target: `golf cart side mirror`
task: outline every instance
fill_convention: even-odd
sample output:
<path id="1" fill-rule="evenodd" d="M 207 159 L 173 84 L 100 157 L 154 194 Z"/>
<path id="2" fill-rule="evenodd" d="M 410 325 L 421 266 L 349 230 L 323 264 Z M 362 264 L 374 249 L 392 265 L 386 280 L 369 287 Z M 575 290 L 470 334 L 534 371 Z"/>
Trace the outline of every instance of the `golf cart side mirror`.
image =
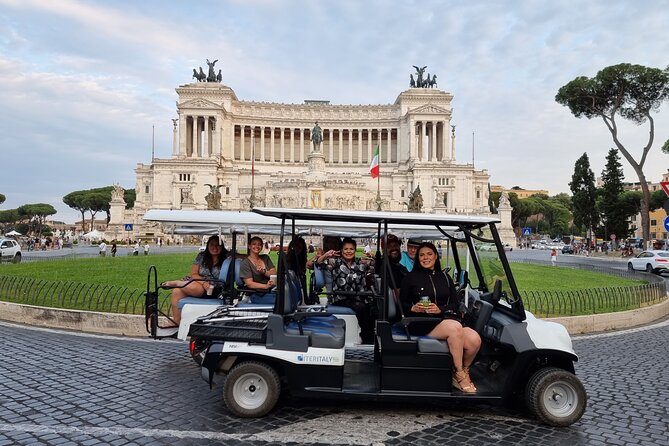
<path id="1" fill-rule="evenodd" d="M 459 272 L 457 283 L 458 281 L 458 286 L 464 287 L 465 286 L 469 283 L 468 274 L 467 270 L 463 270 Z"/>

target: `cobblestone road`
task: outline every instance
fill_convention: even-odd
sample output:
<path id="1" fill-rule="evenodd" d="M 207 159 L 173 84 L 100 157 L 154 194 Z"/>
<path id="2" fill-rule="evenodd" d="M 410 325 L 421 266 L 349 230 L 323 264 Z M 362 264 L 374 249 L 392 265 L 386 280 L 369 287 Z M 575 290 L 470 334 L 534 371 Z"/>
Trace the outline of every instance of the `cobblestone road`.
<path id="1" fill-rule="evenodd" d="M 455 407 L 376 403 L 361 404 L 282 399 L 277 409 L 264 419 L 242 420 L 231 417 L 223 406 L 219 391 L 210 391 L 199 375 L 199 370 L 189 357 L 184 343 L 89 336 L 0 323 L 0 335 L 3 340 L 0 368 L 0 445 L 65 444 L 90 445 L 102 444 L 201 445 L 208 444 L 405 444 L 430 445 L 456 444 L 475 445 L 491 444 L 504 445 L 540 444 L 545 445 L 669 445 L 669 321 L 648 327 L 616 333 L 575 338 L 575 347 L 581 359 L 576 368 L 589 393 L 589 406 L 580 423 L 561 429 L 543 426 L 523 413 L 488 407 Z"/>

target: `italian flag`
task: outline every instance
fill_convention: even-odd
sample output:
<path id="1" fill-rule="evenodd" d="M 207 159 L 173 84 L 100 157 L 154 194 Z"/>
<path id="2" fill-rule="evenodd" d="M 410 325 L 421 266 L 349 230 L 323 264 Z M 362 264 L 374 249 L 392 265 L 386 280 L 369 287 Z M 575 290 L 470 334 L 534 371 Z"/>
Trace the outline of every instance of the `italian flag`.
<path id="1" fill-rule="evenodd" d="M 372 178 L 377 178 L 379 175 L 379 147 L 378 144 L 374 151 L 374 155 L 370 166 L 370 173 Z"/>

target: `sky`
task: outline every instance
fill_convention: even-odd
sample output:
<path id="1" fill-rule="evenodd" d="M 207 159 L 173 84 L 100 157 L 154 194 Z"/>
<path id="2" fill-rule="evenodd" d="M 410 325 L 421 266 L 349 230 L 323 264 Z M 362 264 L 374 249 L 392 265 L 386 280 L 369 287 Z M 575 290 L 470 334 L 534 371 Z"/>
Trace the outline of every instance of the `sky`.
<path id="1" fill-rule="evenodd" d="M 232 88 L 240 100 L 302 103 L 304 99 L 325 99 L 334 104 L 391 104 L 408 86 L 413 65 L 428 66 L 427 72 L 438 75 L 438 88 L 454 95 L 452 124 L 456 125 L 456 156 L 458 163 L 474 163 L 477 169 L 488 169 L 491 185 L 548 190 L 551 195 L 568 191 L 576 160 L 587 152 L 594 174 L 600 177 L 612 139 L 602 120 L 578 119 L 553 99 L 559 88 L 580 75 L 592 77 L 602 68 L 624 62 L 664 69 L 669 63 L 669 40 L 665 31 L 669 18 L 669 0 L 509 1 L 294 0 L 156 1 L 0 0 L 0 153 L 3 167 L 0 177 L 0 192 L 7 197 L 0 209 L 11 209 L 27 203 L 49 203 L 59 211 L 53 219 L 73 223 L 80 215 L 62 202 L 62 197 L 72 191 L 119 184 L 134 189 L 136 163 L 151 163 L 152 147 L 157 158 L 171 158 L 172 118 L 176 118 L 176 87 L 191 82 L 192 69 L 218 58 L 224 84 Z M 669 102 L 655 116 L 655 142 L 644 169 L 648 181 L 657 181 L 669 167 L 669 157 L 659 149 L 669 137 Z M 648 126 L 619 123 L 621 139 L 638 161 L 648 137 Z M 622 158 L 626 180 L 637 181 L 633 171 Z"/>

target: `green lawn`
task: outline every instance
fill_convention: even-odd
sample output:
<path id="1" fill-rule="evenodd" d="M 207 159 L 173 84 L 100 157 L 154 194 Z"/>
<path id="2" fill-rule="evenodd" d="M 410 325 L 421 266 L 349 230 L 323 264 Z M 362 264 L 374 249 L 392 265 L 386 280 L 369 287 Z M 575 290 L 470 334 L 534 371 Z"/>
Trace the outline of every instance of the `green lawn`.
<path id="1" fill-rule="evenodd" d="M 146 285 L 148 267 L 154 264 L 157 268 L 159 282 L 182 277 L 190 273 L 190 266 L 197 253 L 180 253 L 148 256 L 101 257 L 46 261 L 17 264 L 4 264 L 0 266 L 0 276 L 18 276 L 46 280 L 54 280 L 113 285 L 144 289 Z M 646 283 L 641 280 L 630 280 L 592 272 L 567 268 L 544 266 L 519 263 L 512 263 L 511 266 L 519 291 L 540 290 L 550 291 L 557 290 L 577 290 L 606 287 L 614 287 L 636 285 Z M 273 251 L 270 256 L 276 265 L 277 253 Z"/>
<path id="2" fill-rule="evenodd" d="M 5 264 L 0 266 L 0 300 L 38 305 L 99 311 L 141 313 L 143 309 L 143 292 L 147 285 L 147 275 L 150 265 L 156 265 L 158 273 L 158 282 L 180 278 L 190 273 L 190 266 L 197 253 L 187 253 L 141 256 L 103 257 L 56 260 L 17 264 Z M 609 288 L 637 286 L 646 282 L 639 280 L 631 280 L 580 270 L 566 268 L 513 263 L 512 268 L 519 290 L 532 309 L 541 309 L 547 314 L 565 314 L 555 309 L 564 300 L 585 302 L 583 298 L 570 296 L 581 291 Z M 625 309 L 595 299 L 596 304 L 578 302 L 572 305 L 576 310 L 569 310 L 569 314 L 588 314 Z M 169 291 L 161 291 L 161 302 L 167 306 Z M 492 272 L 500 266 L 490 262 L 487 266 Z M 271 258 L 276 263 L 277 252 L 271 252 Z"/>

